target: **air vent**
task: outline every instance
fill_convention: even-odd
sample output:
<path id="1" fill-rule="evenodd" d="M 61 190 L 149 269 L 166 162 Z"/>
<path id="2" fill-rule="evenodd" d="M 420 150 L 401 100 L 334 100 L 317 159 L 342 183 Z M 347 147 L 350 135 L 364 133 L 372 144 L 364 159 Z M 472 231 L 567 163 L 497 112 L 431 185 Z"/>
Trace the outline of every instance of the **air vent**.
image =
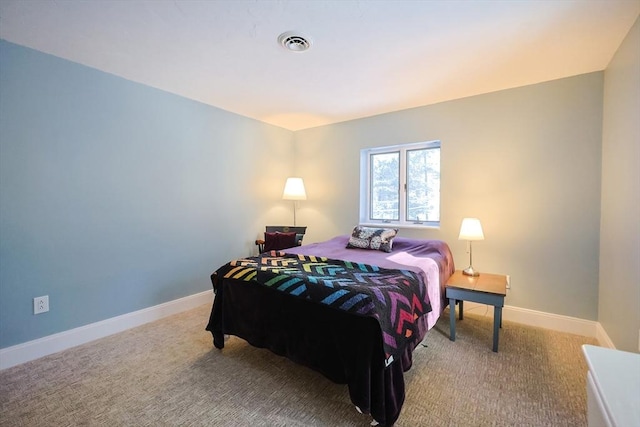
<path id="1" fill-rule="evenodd" d="M 303 52 L 307 50 L 311 47 L 311 41 L 307 38 L 298 34 L 295 32 L 285 32 L 278 37 L 278 41 L 281 46 L 290 51 L 297 52 Z"/>

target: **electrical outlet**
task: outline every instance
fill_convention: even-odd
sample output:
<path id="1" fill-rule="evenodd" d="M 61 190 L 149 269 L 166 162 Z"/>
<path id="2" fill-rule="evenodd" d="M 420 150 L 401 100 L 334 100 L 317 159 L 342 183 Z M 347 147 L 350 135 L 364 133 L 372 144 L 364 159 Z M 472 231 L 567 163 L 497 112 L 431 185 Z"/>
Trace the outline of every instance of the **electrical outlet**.
<path id="1" fill-rule="evenodd" d="M 506 275 L 506 283 L 507 281 L 506 287 L 507 289 L 511 289 L 511 286 L 510 275 Z"/>
<path id="2" fill-rule="evenodd" d="M 33 304 L 34 314 L 39 314 L 50 311 L 49 310 L 49 299 L 48 295 L 44 295 L 46 296 L 37 297 L 33 299 Z"/>

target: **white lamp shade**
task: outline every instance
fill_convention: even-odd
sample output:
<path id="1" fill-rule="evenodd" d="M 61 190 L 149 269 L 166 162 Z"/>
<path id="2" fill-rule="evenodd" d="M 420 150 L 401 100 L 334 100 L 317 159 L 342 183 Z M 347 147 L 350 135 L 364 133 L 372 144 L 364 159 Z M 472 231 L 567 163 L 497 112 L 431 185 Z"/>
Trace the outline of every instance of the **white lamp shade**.
<path id="1" fill-rule="evenodd" d="M 459 237 L 459 240 L 484 240 L 484 236 L 481 224 L 478 218 L 464 218 L 461 225 Z"/>
<path id="2" fill-rule="evenodd" d="M 302 178 L 296 177 L 288 177 L 284 189 L 282 198 L 285 200 L 307 200 L 304 184 Z"/>

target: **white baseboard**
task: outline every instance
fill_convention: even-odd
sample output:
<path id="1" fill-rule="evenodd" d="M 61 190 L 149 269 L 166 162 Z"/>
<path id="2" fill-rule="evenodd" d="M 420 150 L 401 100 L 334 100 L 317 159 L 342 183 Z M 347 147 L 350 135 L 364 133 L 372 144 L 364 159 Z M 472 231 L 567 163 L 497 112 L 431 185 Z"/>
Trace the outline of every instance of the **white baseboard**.
<path id="1" fill-rule="evenodd" d="M 154 306 L 62 332 L 6 348 L 0 350 L 0 370 L 4 369 L 55 353 L 101 338 L 175 314 L 188 310 L 213 301 L 213 291 L 209 290 Z"/>
<path id="2" fill-rule="evenodd" d="M 599 322 L 581 319 L 573 317 L 505 305 L 502 312 L 504 320 L 557 331 L 596 338 L 601 347 L 616 348 L 613 344 Z M 489 317 L 493 318 L 493 307 L 472 302 L 464 301 L 464 312 L 472 311 L 475 314 L 483 314 Z"/>
<path id="3" fill-rule="evenodd" d="M 616 348 L 612 341 L 600 323 L 597 324 L 596 333 L 596 338 L 600 346 L 612 349 Z"/>
<path id="4" fill-rule="evenodd" d="M 0 350 L 0 370 L 14 366 L 129 329 L 212 302 L 213 298 L 212 290 L 196 294 L 158 305 L 73 329 Z M 503 307 L 503 320 L 554 330 L 596 338 L 601 346 L 615 349 L 614 345 L 599 322 L 516 307 L 507 306 Z M 493 307 L 466 301 L 464 305 L 464 311 L 493 317 Z"/>

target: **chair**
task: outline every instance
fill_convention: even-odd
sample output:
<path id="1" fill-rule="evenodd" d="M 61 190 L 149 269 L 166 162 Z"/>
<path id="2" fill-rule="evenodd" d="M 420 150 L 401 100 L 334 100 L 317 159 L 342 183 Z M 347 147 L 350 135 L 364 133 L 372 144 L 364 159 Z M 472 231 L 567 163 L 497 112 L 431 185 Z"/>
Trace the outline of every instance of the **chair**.
<path id="1" fill-rule="evenodd" d="M 259 253 L 272 250 L 280 250 L 302 245 L 302 241 L 307 227 L 291 226 L 265 226 L 265 239 L 256 239 L 255 243 L 258 247 Z M 295 236 L 291 234 L 295 232 Z"/>

